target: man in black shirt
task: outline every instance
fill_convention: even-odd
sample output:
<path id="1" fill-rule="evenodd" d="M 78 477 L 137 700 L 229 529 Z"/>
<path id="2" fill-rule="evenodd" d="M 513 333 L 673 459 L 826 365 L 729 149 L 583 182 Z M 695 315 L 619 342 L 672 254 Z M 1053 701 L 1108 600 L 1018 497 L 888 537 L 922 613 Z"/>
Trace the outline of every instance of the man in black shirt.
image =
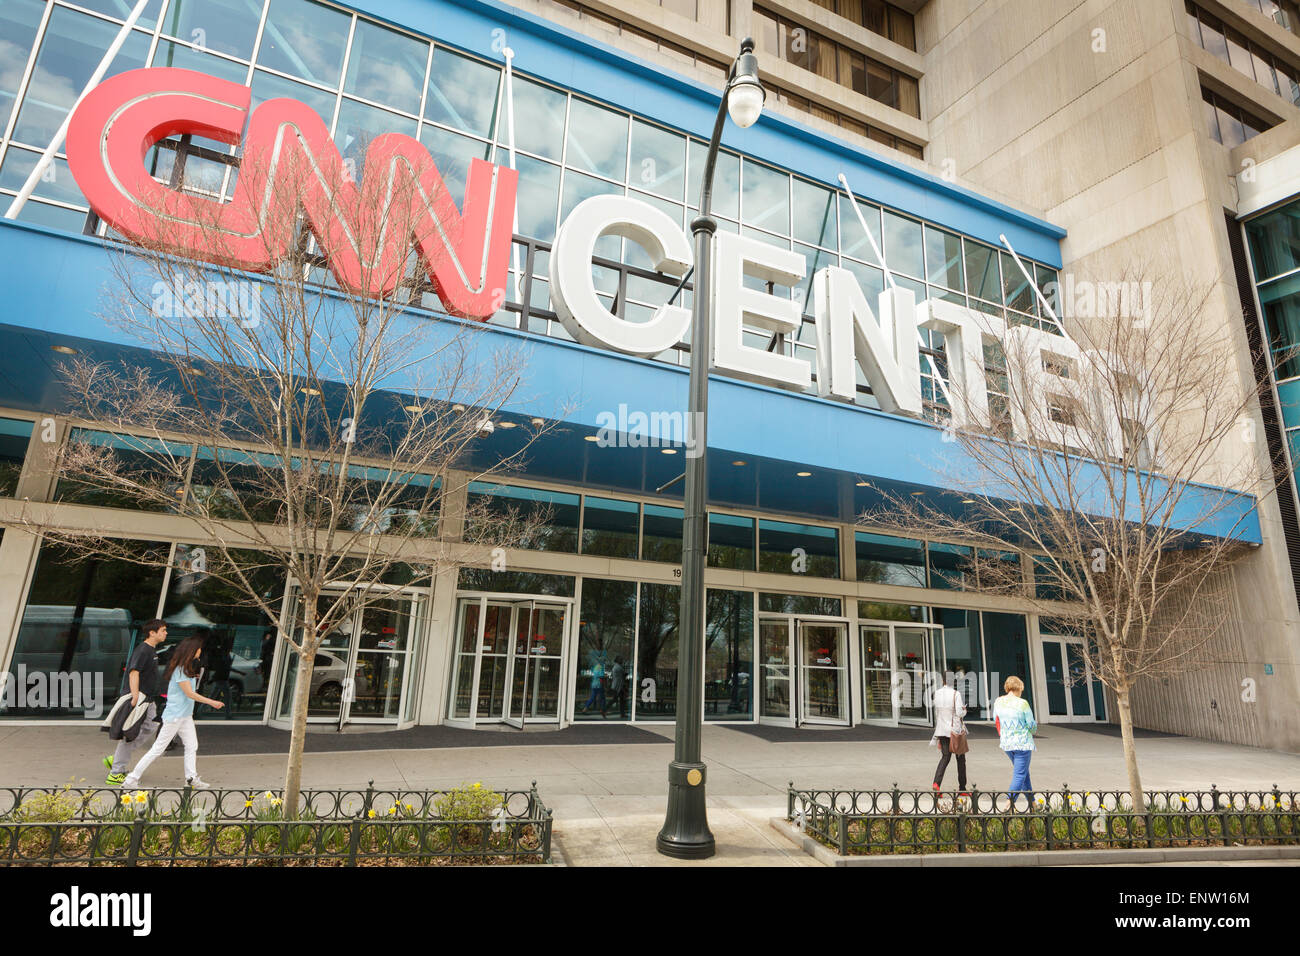
<path id="1" fill-rule="evenodd" d="M 133 707 L 138 704 L 142 696 L 150 701 L 142 728 L 133 741 L 120 740 L 113 756 L 103 758 L 109 771 L 106 781 L 109 786 L 118 786 L 123 782 L 133 754 L 140 748 L 150 745 L 161 725 L 157 720 L 156 698 L 162 690 L 157 660 L 157 649 L 167 637 L 167 624 L 160 619 L 152 619 L 143 626 L 144 639 L 136 648 L 127 666 L 119 695 L 131 694 Z"/>

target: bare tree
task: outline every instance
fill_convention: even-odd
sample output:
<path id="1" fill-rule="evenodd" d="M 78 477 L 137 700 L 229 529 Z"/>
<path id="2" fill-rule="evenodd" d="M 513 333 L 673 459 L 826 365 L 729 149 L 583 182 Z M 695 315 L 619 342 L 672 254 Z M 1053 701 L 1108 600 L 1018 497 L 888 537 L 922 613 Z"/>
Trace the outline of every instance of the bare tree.
<path id="1" fill-rule="evenodd" d="M 1017 596 L 1085 638 L 1093 674 L 1115 694 L 1131 797 L 1137 810 L 1146 808 L 1134 744 L 1130 694 L 1141 679 L 1165 677 L 1200 666 L 1202 648 L 1220 632 L 1232 607 L 1224 579 L 1229 565 L 1249 550 L 1237 537 L 1276 482 L 1264 441 L 1255 441 L 1259 393 L 1269 385 L 1257 366 L 1243 369 L 1229 328 L 1213 327 L 1205 314 L 1216 287 L 1136 267 L 1117 282 L 1074 285 L 1095 295 L 1075 303 L 1093 315 L 1068 322 L 1068 339 L 1026 326 L 1003 327 L 998 320 L 980 319 L 984 376 L 952 374 L 950 419 L 941 460 L 931 463 L 944 494 L 883 493 L 883 502 L 862 517 L 873 528 L 965 544 L 973 548 L 964 576 L 971 590 Z M 1030 574 L 1007 553 L 1034 557 Z"/>
<path id="2" fill-rule="evenodd" d="M 437 245 L 459 226 L 444 185 L 423 154 L 370 147 L 364 179 L 357 184 L 354 161 L 287 148 L 278 156 L 246 150 L 233 200 L 223 203 L 174 193 L 184 216 L 110 246 L 117 279 L 104 316 L 149 350 L 147 359 L 114 365 L 75 359 L 62 370 L 74 417 L 119 437 L 117 448 L 87 440 L 68 442 L 58 463 L 59 480 L 133 499 L 135 506 L 184 518 L 185 572 L 217 579 L 235 599 L 257 608 L 297 660 L 291 737 L 284 784 L 286 813 L 297 813 L 312 671 L 321 641 L 349 614 L 386 595 L 385 583 L 426 584 L 441 570 L 483 560 L 488 549 L 519 544 L 545 525 L 547 515 L 474 505 L 452 514 L 449 503 L 465 500 L 466 483 L 522 469 L 525 453 L 554 418 L 502 424 L 497 412 L 521 398 L 526 351 L 493 347 L 478 322 L 413 315 L 409 308 L 444 290 L 450 253 Z M 101 530 L 64 527 L 56 504 L 31 504 L 24 519 L 29 527 L 80 552 L 140 562 L 160 560 Z M 280 630 L 280 599 L 264 587 L 269 573 L 296 595 L 289 626 Z M 472 286 L 478 266 L 460 262 Z"/>

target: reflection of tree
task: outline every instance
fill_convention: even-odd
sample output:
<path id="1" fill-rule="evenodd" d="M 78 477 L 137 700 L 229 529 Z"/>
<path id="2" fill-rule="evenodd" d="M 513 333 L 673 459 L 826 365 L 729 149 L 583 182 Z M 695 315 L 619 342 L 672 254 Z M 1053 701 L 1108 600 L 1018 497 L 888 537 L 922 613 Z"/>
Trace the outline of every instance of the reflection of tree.
<path id="1" fill-rule="evenodd" d="M 657 699 L 661 712 L 675 711 L 675 695 L 671 704 L 665 692 L 667 680 L 659 676 L 659 657 L 670 644 L 676 649 L 677 632 L 680 598 L 680 587 L 673 585 L 641 584 L 641 603 L 638 633 L 638 653 L 640 660 L 640 677 L 654 676 L 657 687 Z M 676 682 L 674 678 L 671 688 L 674 694 Z"/>
<path id="2" fill-rule="evenodd" d="M 731 713 L 748 711 L 748 701 L 742 699 L 740 676 L 742 665 L 741 650 L 746 638 L 752 636 L 751 595 L 747 592 L 738 592 L 715 589 L 708 589 L 706 599 L 705 659 L 707 663 L 713 646 L 720 640 L 725 642 L 726 664 L 722 680 L 730 687 L 729 709 Z"/>

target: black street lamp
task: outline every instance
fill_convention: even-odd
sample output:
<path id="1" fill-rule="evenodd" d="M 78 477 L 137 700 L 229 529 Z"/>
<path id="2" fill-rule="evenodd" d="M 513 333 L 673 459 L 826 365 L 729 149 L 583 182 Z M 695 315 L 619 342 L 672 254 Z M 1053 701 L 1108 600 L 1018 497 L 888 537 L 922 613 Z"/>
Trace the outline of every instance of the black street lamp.
<path id="1" fill-rule="evenodd" d="M 740 53 L 732 65 L 716 117 L 702 178 L 699 214 L 691 223 L 695 244 L 695 265 L 689 388 L 688 425 L 692 443 L 686 458 L 681 599 L 679 619 L 679 656 L 674 760 L 669 764 L 669 791 L 666 820 L 656 840 L 659 853 L 677 858 L 702 859 L 715 854 L 715 840 L 708 826 L 705 799 L 706 766 L 701 759 L 705 598 L 707 471 L 707 399 L 711 322 L 711 250 L 718 223 L 710 216 L 713 179 L 726 114 L 742 129 L 754 125 L 761 112 L 766 94 L 759 81 L 753 39 L 743 39 Z"/>

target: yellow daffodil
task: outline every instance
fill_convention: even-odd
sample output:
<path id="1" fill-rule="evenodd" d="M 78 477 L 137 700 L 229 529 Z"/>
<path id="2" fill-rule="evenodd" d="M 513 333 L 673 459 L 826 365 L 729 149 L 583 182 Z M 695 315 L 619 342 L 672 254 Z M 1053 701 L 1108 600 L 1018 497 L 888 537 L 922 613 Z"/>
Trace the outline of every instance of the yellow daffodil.
<path id="1" fill-rule="evenodd" d="M 370 809 L 368 812 L 368 817 L 372 819 L 376 817 L 376 813 L 374 809 Z"/>
<path id="2" fill-rule="evenodd" d="M 134 799 L 137 804 L 143 804 L 147 802 L 147 794 L 143 791 L 139 791 L 134 795 Z"/>
<path id="3" fill-rule="evenodd" d="M 413 812 L 413 806 L 409 803 L 405 805 L 405 808 L 408 813 Z"/>
<path id="4" fill-rule="evenodd" d="M 268 790 L 262 794 L 262 798 L 269 800 L 273 799 L 273 794 Z"/>
<path id="5" fill-rule="evenodd" d="M 394 815 L 396 812 L 396 806 L 392 806 L 387 810 L 388 815 Z"/>
<path id="6" fill-rule="evenodd" d="M 246 808 L 251 808 L 253 805 L 253 801 L 250 799 L 246 799 L 244 806 Z"/>
<path id="7" fill-rule="evenodd" d="M 271 799 L 272 806 L 279 807 L 283 802 L 281 798 L 276 797 Z"/>
<path id="8" fill-rule="evenodd" d="M 129 794 L 123 794 L 121 798 L 121 802 L 124 806 L 126 805 L 130 805 L 132 799 Z"/>

